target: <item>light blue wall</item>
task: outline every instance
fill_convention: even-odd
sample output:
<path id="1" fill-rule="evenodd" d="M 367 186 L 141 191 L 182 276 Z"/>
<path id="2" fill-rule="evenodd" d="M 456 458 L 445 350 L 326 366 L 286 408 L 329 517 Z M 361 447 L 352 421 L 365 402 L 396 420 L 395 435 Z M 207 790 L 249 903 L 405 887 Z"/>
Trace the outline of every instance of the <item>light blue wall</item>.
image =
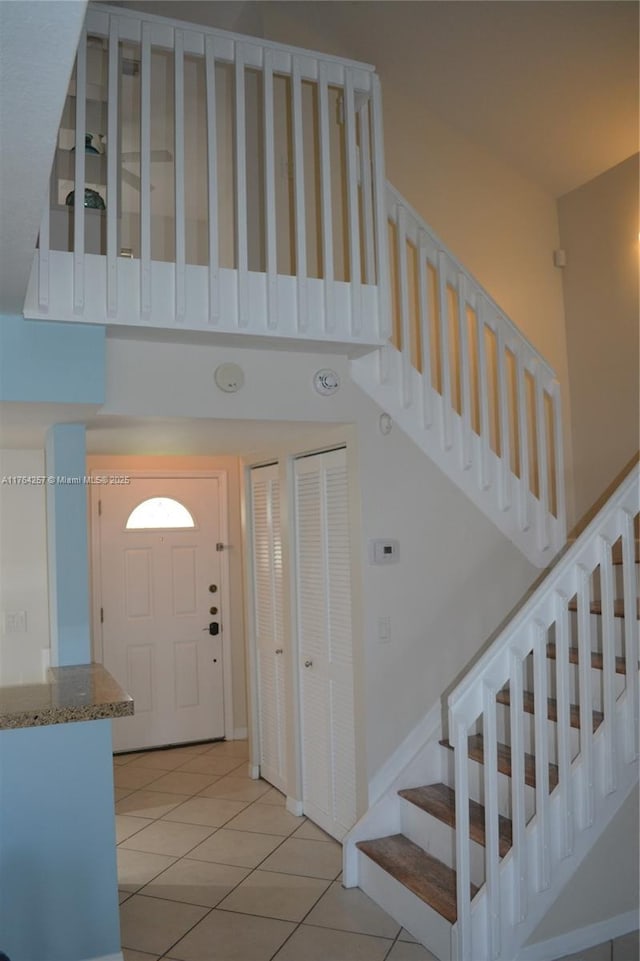
<path id="1" fill-rule="evenodd" d="M 79 424 L 58 424 L 48 429 L 46 443 L 46 475 L 53 482 L 47 484 L 47 528 L 51 640 L 51 663 L 60 666 L 88 663 L 91 659 L 89 599 L 87 507 L 86 464 L 85 427 Z"/>
<path id="2" fill-rule="evenodd" d="M 103 720 L 0 732 L 0 948 L 14 961 L 80 961 L 117 954 L 120 950 L 119 934 L 110 721 Z"/>
<path id="3" fill-rule="evenodd" d="M 105 328 L 101 326 L 25 320 L 21 317 L 0 316 L 0 400 L 12 401 L 102 404 L 105 397 Z"/>

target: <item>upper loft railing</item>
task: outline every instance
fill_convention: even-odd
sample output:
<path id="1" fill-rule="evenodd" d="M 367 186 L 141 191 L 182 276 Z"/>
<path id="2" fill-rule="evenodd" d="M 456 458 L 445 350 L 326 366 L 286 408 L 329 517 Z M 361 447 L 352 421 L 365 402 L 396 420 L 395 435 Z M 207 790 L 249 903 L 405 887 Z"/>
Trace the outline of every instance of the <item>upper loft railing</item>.
<path id="1" fill-rule="evenodd" d="M 88 12 L 63 113 L 51 179 L 50 202 L 45 211 L 24 314 L 29 317 L 179 329 L 235 331 L 281 337 L 375 345 L 386 339 L 389 318 L 382 294 L 387 267 L 385 189 L 379 81 L 372 67 L 252 38 L 121 9 L 92 5 Z"/>

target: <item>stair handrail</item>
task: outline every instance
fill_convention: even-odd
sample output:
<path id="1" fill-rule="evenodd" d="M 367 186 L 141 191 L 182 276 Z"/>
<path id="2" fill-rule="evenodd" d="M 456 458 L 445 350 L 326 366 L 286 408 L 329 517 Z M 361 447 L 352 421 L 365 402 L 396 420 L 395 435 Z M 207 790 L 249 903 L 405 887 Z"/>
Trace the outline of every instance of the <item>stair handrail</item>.
<path id="1" fill-rule="evenodd" d="M 485 849 L 486 913 L 489 959 L 499 956 L 501 913 L 498 831 L 498 762 L 496 696 L 509 683 L 512 814 L 512 858 L 516 861 L 512 924 L 520 923 L 527 915 L 526 821 L 524 792 L 523 677 L 525 659 L 533 655 L 533 710 L 535 728 L 536 891 L 550 886 L 554 858 L 570 855 L 578 826 L 574 818 L 572 767 L 578 758 L 584 770 L 581 830 L 591 825 L 597 814 L 598 796 L 593 774 L 594 754 L 594 728 L 599 725 L 605 741 L 604 795 L 615 790 L 620 765 L 634 763 L 638 756 L 638 635 L 634 521 L 640 506 L 640 465 L 636 464 L 614 493 L 448 697 L 449 738 L 454 748 L 456 812 L 457 929 L 458 961 L 471 961 L 471 899 L 470 894 L 468 737 L 475 724 L 482 719 L 486 845 Z M 561 850 L 551 852 L 549 818 L 550 791 L 547 735 L 548 699 L 547 659 L 549 630 L 555 631 L 556 707 L 558 758 L 557 790 L 562 794 Z M 622 747 L 616 734 L 616 672 L 614 588 L 612 546 L 621 540 L 624 602 L 624 630 L 626 745 Z M 592 647 L 592 577 L 598 568 L 601 594 L 603 691 L 602 714 L 594 714 L 591 685 Z M 572 723 L 569 687 L 569 603 L 573 597 L 577 614 L 580 751 L 577 759 L 572 758 L 569 736 Z"/>

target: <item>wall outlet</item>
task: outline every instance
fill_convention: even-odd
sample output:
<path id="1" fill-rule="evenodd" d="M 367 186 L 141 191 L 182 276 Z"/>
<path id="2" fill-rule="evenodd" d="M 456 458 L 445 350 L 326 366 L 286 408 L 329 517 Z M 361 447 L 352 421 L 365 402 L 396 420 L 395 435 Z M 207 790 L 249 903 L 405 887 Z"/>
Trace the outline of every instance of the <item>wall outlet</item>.
<path id="1" fill-rule="evenodd" d="M 27 612 L 23 610 L 24 611 L 6 612 L 4 614 L 4 634 L 27 633 Z"/>

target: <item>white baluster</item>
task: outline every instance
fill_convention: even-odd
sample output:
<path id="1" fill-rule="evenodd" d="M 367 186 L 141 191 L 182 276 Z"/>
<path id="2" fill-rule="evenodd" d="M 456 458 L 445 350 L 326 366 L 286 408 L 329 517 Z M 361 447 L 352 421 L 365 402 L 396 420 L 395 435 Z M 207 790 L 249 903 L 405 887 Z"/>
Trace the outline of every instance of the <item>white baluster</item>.
<path id="1" fill-rule="evenodd" d="M 557 728 L 559 791 L 562 799 L 561 806 L 562 825 L 561 830 L 561 853 L 564 858 L 573 852 L 574 834 L 573 788 L 571 776 L 570 678 L 569 663 L 569 622 L 568 599 L 562 592 L 556 591 L 554 601 L 556 630 L 555 636 L 556 676 L 557 700 Z"/>
<path id="2" fill-rule="evenodd" d="M 422 358 L 422 387 L 423 409 L 423 423 L 425 428 L 431 428 L 433 421 L 432 400 L 431 365 L 431 323 L 427 283 L 427 270 L 426 235 L 424 230 L 419 229 L 417 253 L 418 259 L 419 320 Z"/>
<path id="3" fill-rule="evenodd" d="M 408 282 L 406 235 L 406 212 L 404 207 L 398 204 L 396 217 L 397 227 L 396 235 L 397 239 L 397 252 L 399 271 L 400 310 L 402 339 L 402 375 L 401 404 L 406 408 L 412 404 L 412 374 Z"/>
<path id="4" fill-rule="evenodd" d="M 308 327 L 307 288 L 307 259 L 304 172 L 304 153 L 301 72 L 299 58 L 295 56 L 292 59 L 292 74 L 291 78 L 292 96 L 294 176 L 295 236 L 297 287 L 297 329 L 304 332 Z"/>
<path id="5" fill-rule="evenodd" d="M 472 432 L 471 415 L 471 380 L 468 329 L 466 311 L 466 282 L 464 273 L 459 270 L 457 287 L 458 305 L 458 319 L 460 350 L 460 364 L 462 419 L 462 441 L 460 450 L 462 470 L 467 470 L 472 464 L 471 436 Z"/>
<path id="6" fill-rule="evenodd" d="M 151 176 L 150 159 L 151 145 L 150 122 L 151 96 L 151 23 L 143 20 L 142 28 L 140 82 L 141 88 L 141 123 L 140 142 L 141 146 L 140 169 L 140 226 L 141 244 L 140 281 L 141 315 L 144 320 L 149 320 L 152 305 L 151 264 Z"/>
<path id="7" fill-rule="evenodd" d="M 328 85 L 328 66 L 325 60 L 319 63 L 318 98 L 320 155 L 320 174 L 322 239 L 324 286 L 324 323 L 326 333 L 335 330 L 335 318 L 333 304 L 334 272 L 333 231 L 331 183 L 331 162 Z"/>
<path id="8" fill-rule="evenodd" d="M 440 337 L 441 363 L 442 411 L 442 442 L 445 450 L 449 450 L 453 443 L 452 426 L 451 370 L 450 363 L 449 326 L 449 317 L 447 291 L 447 280 L 448 268 L 447 255 L 442 251 L 438 251 L 438 290 Z"/>
<path id="9" fill-rule="evenodd" d="M 387 339 L 391 333 L 391 319 L 387 215 L 386 196 L 386 184 L 384 166 L 384 143 L 381 92 L 379 78 L 375 73 L 372 77 L 372 113 L 374 200 L 376 240 L 376 273 L 378 288 L 378 328 L 380 339 Z M 385 364 L 382 357 L 381 364 Z"/>
<path id="10" fill-rule="evenodd" d="M 369 102 L 367 99 L 358 112 L 360 140 L 360 177 L 362 197 L 363 225 L 363 243 L 365 258 L 365 283 L 369 285 L 375 284 L 375 251 L 373 221 L 372 177 L 370 139 L 369 110 Z"/>
<path id="11" fill-rule="evenodd" d="M 84 205 L 85 187 L 85 145 L 86 123 L 86 77 L 87 55 L 87 35 L 86 28 L 81 32 L 76 61 L 76 107 L 74 201 L 73 217 L 74 227 L 74 248 L 73 255 L 74 271 L 73 296 L 74 312 L 80 314 L 84 313 L 85 297 L 85 209 Z"/>
<path id="12" fill-rule="evenodd" d="M 205 38 L 205 63 L 207 126 L 207 164 L 208 186 L 208 244 L 209 254 L 208 277 L 208 319 L 210 326 L 218 325 L 220 309 L 219 276 L 219 237 L 218 214 L 218 173 L 217 150 L 217 117 L 214 37 L 210 35 Z"/>
<path id="13" fill-rule="evenodd" d="M 530 526 L 529 508 L 530 482 L 529 447 L 528 448 L 529 427 L 527 416 L 527 405 L 526 382 L 521 348 L 516 350 L 516 373 L 518 408 L 519 463 L 520 467 L 518 511 L 519 509 L 519 526 L 522 531 L 527 531 Z"/>
<path id="14" fill-rule="evenodd" d="M 264 125 L 265 203 L 266 264 L 267 284 L 267 325 L 269 329 L 276 329 L 278 325 L 277 268 L 276 182 L 275 171 L 275 137 L 273 63 L 273 51 L 265 47 L 263 66 L 263 121 Z"/>
<path id="15" fill-rule="evenodd" d="M 625 617 L 624 624 L 626 686 L 631 722 L 627 724 L 627 760 L 632 762 L 638 757 L 639 717 L 638 640 L 638 621 L 636 615 L 637 604 L 636 585 L 636 565 L 635 561 L 636 551 L 634 523 L 634 515 L 626 510 L 621 510 L 622 528 L 623 576 L 623 590 Z"/>
<path id="16" fill-rule="evenodd" d="M 463 721 L 455 719 L 453 726 L 454 764 L 455 778 L 456 853 L 457 911 L 458 939 L 458 961 L 472 961 L 471 952 L 471 911 L 470 878 L 469 823 L 468 740 L 467 724 Z"/>
<path id="17" fill-rule="evenodd" d="M 174 107 L 175 111 L 174 134 L 175 220 L 175 320 L 178 325 L 184 323 L 186 303 L 186 280 L 185 271 L 186 249 L 185 226 L 185 176 L 184 153 L 184 32 L 177 28 L 174 32 Z"/>
<path id="18" fill-rule="evenodd" d="M 593 823 L 594 815 L 593 729 L 591 671 L 591 656 L 592 650 L 590 600 L 590 572 L 580 563 L 577 567 L 578 632 L 579 689 L 580 703 L 579 707 L 580 727 L 580 753 L 582 757 L 583 793 L 582 828 L 589 827 Z"/>
<path id="19" fill-rule="evenodd" d="M 499 498 L 500 508 L 504 511 L 511 507 L 511 451 L 510 428 L 511 421 L 507 388 L 506 365 L 506 354 L 504 336 L 502 324 L 499 324 L 497 334 L 497 362 L 499 413 L 500 447 L 500 477 Z"/>
<path id="20" fill-rule="evenodd" d="M 236 255 L 238 322 L 239 328 L 246 328 L 249 323 L 248 231 L 247 189 L 246 180 L 246 111 L 245 88 L 245 58 L 244 45 L 238 40 L 235 45 L 235 156 L 236 202 Z"/>
<path id="21" fill-rule="evenodd" d="M 541 551 L 545 551 L 549 546 L 549 496 L 548 473 L 548 446 L 546 432 L 546 422 L 544 398 L 544 390 L 541 377 L 540 365 L 537 365 L 535 375 L 535 398 L 537 433 L 537 460 L 539 487 L 538 514 L 537 523 L 538 546 Z"/>
<path id="22" fill-rule="evenodd" d="M 536 821 L 537 825 L 536 840 L 537 886 L 538 891 L 546 889 L 550 883 L 550 836 L 549 813 L 549 761 L 548 738 L 548 692 L 547 669 L 547 633 L 543 624 L 536 622 L 532 625 L 534 678 L 534 708 L 536 795 Z"/>
<path id="23" fill-rule="evenodd" d="M 41 311 L 48 311 L 50 288 L 50 219 L 51 187 L 49 187 L 40 226 L 38 246 L 38 303 Z"/>
<path id="24" fill-rule="evenodd" d="M 349 68 L 345 68 L 345 80 L 344 91 L 345 107 L 344 111 L 345 123 L 347 205 L 347 231 L 349 252 L 351 311 L 351 335 L 356 338 L 361 335 L 362 327 L 360 237 L 360 228 L 358 198 L 358 171 L 356 141 L 355 95 L 353 81 L 353 71 Z"/>
<path id="25" fill-rule="evenodd" d="M 114 318 L 118 311 L 118 209 L 119 205 L 118 186 L 118 174 L 120 150 L 118 124 L 119 108 L 119 85 L 120 81 L 119 62 L 119 36 L 118 19 L 112 14 L 109 18 L 108 79 L 107 110 L 107 230 L 106 236 L 107 272 L 107 315 Z"/>
<path id="26" fill-rule="evenodd" d="M 554 444 L 556 509 L 559 533 L 558 541 L 554 546 L 558 548 L 564 544 L 566 528 L 565 484 L 564 471 L 564 456 L 561 401 L 561 392 L 559 382 L 554 380 L 552 387 L 551 395 L 553 408 Z"/>
<path id="27" fill-rule="evenodd" d="M 478 465 L 478 482 L 481 489 L 486 490 L 490 485 L 489 461 L 490 445 L 489 402 L 489 389 L 488 385 L 484 314 L 486 305 L 485 299 L 481 292 L 476 290 L 476 324 L 478 351 L 478 385 L 480 412 L 480 443 L 481 453 Z"/>
<path id="28" fill-rule="evenodd" d="M 510 719 L 511 765 L 512 821 L 512 837 L 515 879 L 514 884 L 514 910 L 513 923 L 517 924 L 525 919 L 528 911 L 527 884 L 528 876 L 526 834 L 524 738 L 523 678 L 523 663 L 519 653 L 514 647 L 510 652 Z"/>
<path id="29" fill-rule="evenodd" d="M 617 749 L 615 708 L 616 702 L 615 682 L 616 678 L 615 630 L 614 611 L 614 579 L 611 544 L 606 538 L 601 536 L 599 540 L 601 607 L 603 672 L 603 694 L 605 754 L 604 794 L 612 793 L 616 788 Z M 628 616 L 632 616 L 632 612 L 624 612 Z"/>
<path id="30" fill-rule="evenodd" d="M 500 955 L 500 929 L 501 925 L 500 892 L 499 812 L 498 807 L 498 771 L 497 748 L 496 688 L 486 680 L 483 685 L 483 727 L 484 763 L 485 845 L 486 873 L 488 956 L 489 961 Z"/>

